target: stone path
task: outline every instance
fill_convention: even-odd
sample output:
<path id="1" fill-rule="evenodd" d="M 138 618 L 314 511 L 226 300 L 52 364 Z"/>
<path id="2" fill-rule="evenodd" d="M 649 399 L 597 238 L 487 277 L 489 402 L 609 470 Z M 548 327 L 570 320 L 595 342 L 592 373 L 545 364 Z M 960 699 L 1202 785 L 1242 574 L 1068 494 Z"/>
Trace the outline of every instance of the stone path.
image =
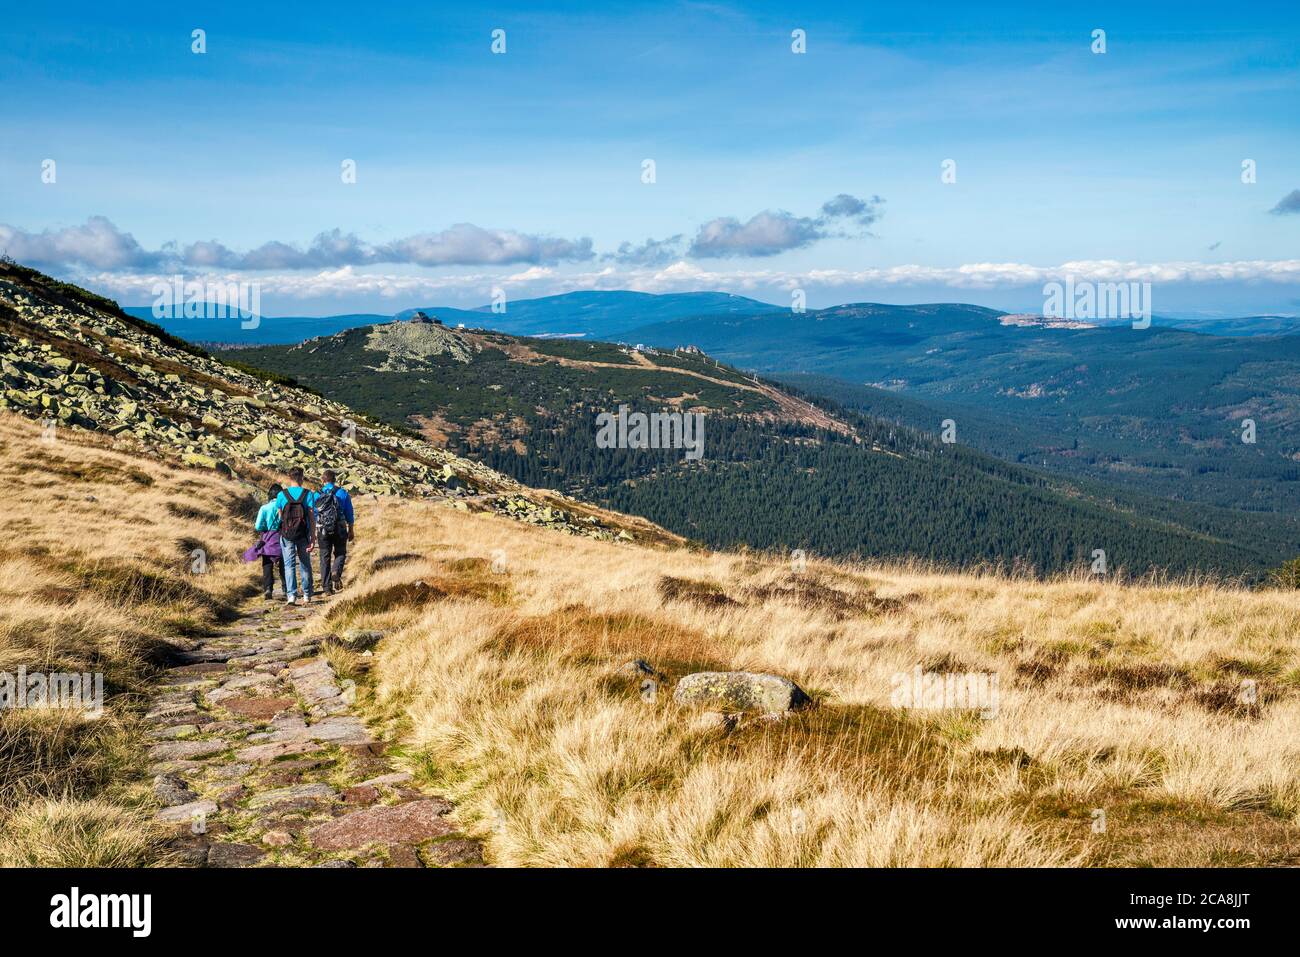
<path id="1" fill-rule="evenodd" d="M 462 836 L 447 818 L 451 802 L 416 790 L 408 773 L 395 771 L 384 757 L 385 747 L 354 712 L 352 683 L 339 680 L 315 639 L 302 636 L 304 622 L 323 605 L 293 606 L 257 600 L 235 622 L 177 655 L 146 718 L 154 743 L 149 750 L 158 823 L 175 831 L 166 848 L 183 865 L 219 867 L 272 866 L 446 866 L 482 864 L 481 844 Z"/>

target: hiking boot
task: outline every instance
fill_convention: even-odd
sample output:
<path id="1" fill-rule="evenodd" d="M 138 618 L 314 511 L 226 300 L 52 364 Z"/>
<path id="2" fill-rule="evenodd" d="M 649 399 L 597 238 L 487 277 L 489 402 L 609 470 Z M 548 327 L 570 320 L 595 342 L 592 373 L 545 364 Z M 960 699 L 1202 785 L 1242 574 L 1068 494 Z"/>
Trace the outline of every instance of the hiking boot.
<path id="1" fill-rule="evenodd" d="M 264 595 L 264 599 L 270 601 L 268 600 L 273 600 L 274 596 L 272 592 L 265 592 Z"/>
<path id="2" fill-rule="evenodd" d="M 288 596 L 286 599 L 285 604 L 291 606 L 295 604 L 295 598 L 292 596 Z"/>

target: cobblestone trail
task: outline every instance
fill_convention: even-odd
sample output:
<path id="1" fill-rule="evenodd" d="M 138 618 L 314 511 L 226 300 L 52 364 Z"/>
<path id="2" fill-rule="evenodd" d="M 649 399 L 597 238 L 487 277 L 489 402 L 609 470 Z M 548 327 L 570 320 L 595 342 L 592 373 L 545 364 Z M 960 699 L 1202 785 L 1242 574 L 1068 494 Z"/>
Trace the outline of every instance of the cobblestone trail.
<path id="1" fill-rule="evenodd" d="M 176 830 L 167 850 L 187 865 L 218 867 L 273 866 L 461 866 L 482 864 L 481 844 L 458 833 L 447 815 L 454 807 L 446 799 L 416 790 L 408 773 L 394 770 L 385 757 L 385 743 L 374 738 L 353 709 L 354 690 L 319 653 L 318 640 L 301 635 L 305 621 L 323 605 L 289 606 L 278 600 L 249 607 L 237 620 L 179 655 L 146 716 L 153 742 L 150 751 L 158 822 Z"/>

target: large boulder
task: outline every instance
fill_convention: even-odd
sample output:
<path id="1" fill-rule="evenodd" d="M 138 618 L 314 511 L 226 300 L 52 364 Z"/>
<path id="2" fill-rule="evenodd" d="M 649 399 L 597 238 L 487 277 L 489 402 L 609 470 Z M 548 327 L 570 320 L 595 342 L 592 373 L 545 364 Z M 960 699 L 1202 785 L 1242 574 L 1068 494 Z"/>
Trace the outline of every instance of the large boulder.
<path id="1" fill-rule="evenodd" d="M 269 453 L 282 447 L 283 443 L 279 441 L 277 436 L 268 430 L 263 430 L 250 439 L 247 444 L 248 449 L 255 453 Z"/>
<path id="2" fill-rule="evenodd" d="M 778 713 L 802 709 L 810 705 L 813 700 L 792 681 L 781 676 L 748 672 L 701 672 L 688 675 L 679 680 L 674 693 L 674 700 L 679 704 L 701 707 L 707 710 L 728 712 L 747 711 L 766 713 Z"/>
<path id="3" fill-rule="evenodd" d="M 219 464 L 215 458 L 200 453 L 192 452 L 184 452 L 181 457 L 184 464 L 203 468 L 216 469 Z"/>

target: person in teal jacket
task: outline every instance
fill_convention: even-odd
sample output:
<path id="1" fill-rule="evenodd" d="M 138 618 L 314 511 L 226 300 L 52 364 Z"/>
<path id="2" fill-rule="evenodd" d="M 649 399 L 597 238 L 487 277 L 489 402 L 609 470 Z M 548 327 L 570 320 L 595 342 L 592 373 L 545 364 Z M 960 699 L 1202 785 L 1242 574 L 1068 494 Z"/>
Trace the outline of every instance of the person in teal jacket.
<path id="1" fill-rule="evenodd" d="M 278 531 L 280 524 L 278 497 L 283 490 L 281 485 L 275 483 L 270 486 L 269 493 L 269 500 L 260 507 L 255 523 L 255 532 Z"/>
<path id="2" fill-rule="evenodd" d="M 269 499 L 259 510 L 255 523 L 255 529 L 260 535 L 257 550 L 262 560 L 262 580 L 264 599 L 271 600 L 274 596 L 274 583 L 278 573 L 281 589 L 287 597 L 288 593 L 285 581 L 285 573 L 279 539 L 280 516 L 277 498 L 282 490 L 278 483 L 272 485 L 269 490 Z"/>

